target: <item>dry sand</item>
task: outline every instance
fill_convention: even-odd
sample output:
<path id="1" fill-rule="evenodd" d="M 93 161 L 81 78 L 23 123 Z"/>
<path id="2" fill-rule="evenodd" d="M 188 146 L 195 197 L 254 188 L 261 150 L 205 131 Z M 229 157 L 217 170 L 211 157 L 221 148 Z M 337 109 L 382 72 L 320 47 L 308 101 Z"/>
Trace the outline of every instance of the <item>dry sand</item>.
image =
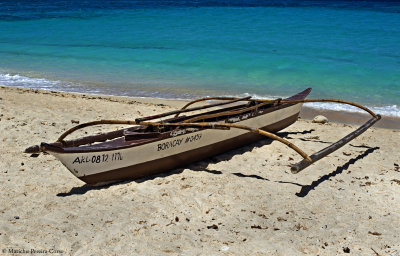
<path id="1" fill-rule="evenodd" d="M 49 154 L 34 158 L 22 153 L 25 148 L 43 141 L 52 142 L 64 131 L 73 126 L 71 119 L 82 122 L 100 119 L 129 119 L 175 109 L 183 102 L 165 100 L 106 97 L 0 87 L 0 179 L 1 185 L 0 208 L 0 252 L 8 256 L 13 251 L 46 250 L 53 255 L 338 255 L 400 255 L 400 130 L 372 128 L 346 146 L 298 174 L 291 174 L 288 165 L 300 160 L 294 152 L 278 142 L 266 140 L 156 177 L 117 184 L 101 188 L 87 187 Z M 309 153 L 319 150 L 355 129 L 351 126 L 331 123 L 322 126 L 303 119 L 279 133 Z M 96 127 L 85 131 L 101 131 Z"/>

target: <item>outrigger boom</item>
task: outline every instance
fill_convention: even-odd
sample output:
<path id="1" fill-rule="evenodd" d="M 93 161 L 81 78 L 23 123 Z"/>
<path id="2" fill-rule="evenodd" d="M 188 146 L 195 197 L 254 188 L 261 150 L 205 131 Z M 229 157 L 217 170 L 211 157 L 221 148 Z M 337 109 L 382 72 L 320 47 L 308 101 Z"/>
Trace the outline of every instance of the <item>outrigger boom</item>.
<path id="1" fill-rule="evenodd" d="M 340 148 L 364 132 L 382 117 L 361 105 L 351 102 L 333 99 L 304 99 L 312 89 L 308 88 L 304 91 L 289 98 L 273 100 L 229 97 L 210 97 L 198 99 L 188 103 L 182 109 L 161 114 L 130 120 L 101 120 L 80 124 L 68 130 L 60 136 L 55 143 L 43 143 L 39 146 L 33 146 L 26 149 L 25 153 L 49 152 L 55 156 L 76 176 L 87 183 L 93 185 L 97 185 L 125 179 L 132 179 L 146 176 L 172 169 L 261 139 L 260 135 L 280 142 L 291 148 L 302 156 L 303 160 L 291 166 L 292 173 L 297 173 L 312 164 Z M 309 102 L 331 102 L 355 106 L 369 113 L 373 117 L 359 128 L 333 144 L 315 153 L 310 156 L 292 143 L 273 133 L 288 126 L 296 121 L 302 104 Z M 77 130 L 90 126 L 105 124 L 114 124 L 135 125 L 133 127 L 103 134 L 66 141 L 66 137 Z M 178 116 L 181 114 L 239 102 L 248 102 L 245 104 L 237 105 L 190 116 Z M 192 104 L 208 100 L 219 100 L 223 102 L 197 107 L 187 108 Z M 174 114 L 173 118 L 152 122 L 148 120 L 164 118 Z M 120 160 L 114 160 L 114 153 L 119 153 Z M 219 130 L 232 130 L 228 132 Z"/>

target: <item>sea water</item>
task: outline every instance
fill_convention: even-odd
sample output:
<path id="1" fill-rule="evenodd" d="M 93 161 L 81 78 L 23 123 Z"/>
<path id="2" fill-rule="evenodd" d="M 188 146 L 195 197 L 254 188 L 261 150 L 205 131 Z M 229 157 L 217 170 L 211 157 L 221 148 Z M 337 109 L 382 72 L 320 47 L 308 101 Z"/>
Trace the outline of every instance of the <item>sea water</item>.
<path id="1" fill-rule="evenodd" d="M 336 98 L 365 104 L 381 114 L 400 117 L 400 4 L 392 1 L 271 1 L 239 0 L 190 1 L 164 0 L 154 1 L 69 0 L 44 0 L 40 1 L 4 0 L 0 2 L 0 85 L 78 92 L 147 97 L 174 98 L 192 98 L 201 96 L 232 95 L 238 96 L 249 95 L 268 98 L 288 96 L 312 86 L 312 98 Z M 354 111 L 344 106 L 314 104 L 313 106 Z"/>

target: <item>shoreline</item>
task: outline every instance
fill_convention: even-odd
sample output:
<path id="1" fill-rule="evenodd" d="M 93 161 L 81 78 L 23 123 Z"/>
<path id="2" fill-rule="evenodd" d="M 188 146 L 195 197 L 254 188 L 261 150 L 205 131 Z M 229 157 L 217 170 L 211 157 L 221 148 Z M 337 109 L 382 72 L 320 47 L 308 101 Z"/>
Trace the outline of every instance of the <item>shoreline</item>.
<path id="1" fill-rule="evenodd" d="M 111 96 L 121 97 L 142 98 L 164 99 L 179 100 L 183 101 L 211 96 L 219 96 L 238 97 L 251 96 L 254 98 L 262 98 L 269 99 L 284 98 L 290 96 L 298 90 L 295 90 L 290 93 L 286 92 L 285 96 L 271 92 L 266 95 L 262 96 L 262 94 L 244 92 L 240 93 L 219 89 L 183 88 L 180 86 L 169 89 L 163 86 L 161 88 L 154 84 L 146 85 L 145 88 L 127 88 L 116 86 L 118 88 L 110 87 L 106 84 L 86 81 L 81 81 L 57 80 L 46 78 L 38 78 L 21 75 L 11 72 L 13 74 L 0 74 L 0 86 L 21 88 L 23 89 L 46 90 L 70 93 Z M 362 104 L 374 112 L 393 120 L 400 119 L 400 109 L 397 102 L 393 101 L 384 105 L 379 104 L 375 105 L 374 103 L 357 101 L 356 103 Z M 324 110 L 335 109 L 336 112 L 365 113 L 363 111 L 348 105 L 331 103 L 307 103 L 306 107 L 318 110 Z M 329 95 L 321 98 L 329 98 L 342 99 L 341 96 L 337 96 Z M 389 124 L 388 129 L 394 125 Z M 346 101 L 353 101 L 351 98 Z M 69 86 L 64 86 L 64 82 Z M 25 82 L 29 85 L 24 86 Z M 307 97 L 311 99 L 316 97 Z M 3 75 L 4 81 L 1 80 Z"/>
<path id="2" fill-rule="evenodd" d="M 99 98 L 113 100 L 121 99 L 123 101 L 132 101 L 146 103 L 166 104 L 178 108 L 183 106 L 191 99 L 170 99 L 164 98 L 142 97 L 120 96 L 101 94 L 84 93 L 74 92 L 68 92 L 51 90 L 27 88 L 14 86 L 0 86 L 0 89 L 30 92 L 37 92 L 39 93 L 57 95 L 57 94 L 64 95 L 74 95 L 90 99 Z M 353 125 L 360 125 L 366 122 L 370 117 L 370 115 L 358 112 L 341 111 L 335 110 L 319 109 L 303 105 L 302 109 L 300 113 L 300 118 L 307 120 L 311 120 L 318 115 L 323 115 L 328 118 L 329 122 Z M 386 116 L 382 116 L 382 119 L 377 122 L 373 127 L 388 129 L 400 129 L 400 117 Z"/>
<path id="3" fill-rule="evenodd" d="M 313 120 L 314 117 L 318 115 L 322 115 L 328 118 L 329 122 L 352 125 L 361 125 L 371 118 L 370 114 L 366 114 L 357 112 L 337 111 L 322 109 L 317 109 L 304 106 L 303 105 L 300 115 L 301 118 L 307 120 Z M 400 130 L 400 118 L 389 116 L 382 116 L 381 120 L 375 123 L 373 127 L 378 128 L 391 129 L 395 129 Z"/>

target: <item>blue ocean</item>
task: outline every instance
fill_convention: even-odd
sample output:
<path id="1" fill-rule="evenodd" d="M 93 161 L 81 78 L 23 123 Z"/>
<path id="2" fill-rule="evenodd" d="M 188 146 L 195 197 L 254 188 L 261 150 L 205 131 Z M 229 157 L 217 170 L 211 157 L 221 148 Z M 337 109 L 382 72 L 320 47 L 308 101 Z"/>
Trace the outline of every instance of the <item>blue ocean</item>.
<path id="1" fill-rule="evenodd" d="M 400 117 L 400 3 L 392 1 L 297 1 L 213 0 L 205 1 L 151 0 L 147 1 L 129 0 L 113 1 L 107 0 L 0 0 L 0 85 L 99 94 L 168 98 L 192 98 L 204 96 L 232 96 L 251 95 L 270 98 L 288 96 L 308 87 L 313 87 L 311 98 L 336 98 L 365 104 L 383 115 Z M 313 107 L 354 111 L 346 107 L 320 104 Z"/>

